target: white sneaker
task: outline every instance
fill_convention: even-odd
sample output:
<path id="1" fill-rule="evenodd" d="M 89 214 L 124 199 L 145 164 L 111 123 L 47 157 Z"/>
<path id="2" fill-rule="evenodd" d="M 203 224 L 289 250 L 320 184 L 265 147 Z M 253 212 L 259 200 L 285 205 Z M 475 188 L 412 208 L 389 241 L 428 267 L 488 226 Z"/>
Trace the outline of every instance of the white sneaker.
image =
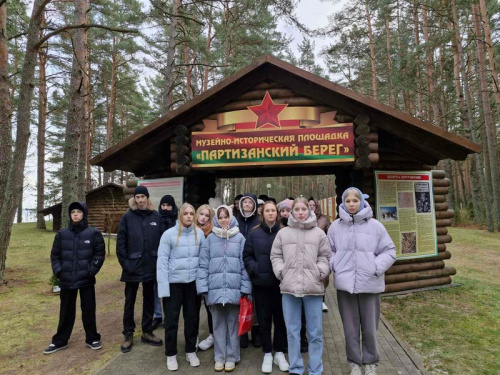
<path id="1" fill-rule="evenodd" d="M 350 375 L 362 375 L 361 368 L 358 364 L 353 363 L 349 362 L 349 363 L 351 369 L 351 371 Z"/>
<path id="2" fill-rule="evenodd" d="M 195 352 L 191 353 L 186 353 L 186 359 L 190 364 L 193 367 L 197 367 L 200 365 L 200 361 Z"/>
<path id="3" fill-rule="evenodd" d="M 176 357 L 177 356 L 167 356 L 167 369 L 171 371 L 174 371 L 178 370 L 178 363 Z"/>
<path id="4" fill-rule="evenodd" d="M 210 334 L 206 339 L 199 343 L 198 348 L 203 351 L 210 349 L 214 344 L 214 339 L 212 335 Z"/>
<path id="5" fill-rule="evenodd" d="M 265 353 L 264 356 L 261 369 L 262 373 L 268 374 L 272 373 L 273 358 L 272 353 Z"/>
<path id="6" fill-rule="evenodd" d="M 280 371 L 284 372 L 288 372 L 289 370 L 289 365 L 287 361 L 283 352 L 276 352 L 274 358 L 274 364 L 275 364 L 279 367 Z"/>
<path id="7" fill-rule="evenodd" d="M 377 375 L 376 372 L 376 370 L 377 366 L 373 364 L 371 365 L 365 365 L 365 375 Z"/>
<path id="8" fill-rule="evenodd" d="M 233 362 L 226 362 L 224 368 L 225 372 L 231 372 L 235 370 L 235 365 L 237 365 Z"/>
<path id="9" fill-rule="evenodd" d="M 214 370 L 217 372 L 220 372 L 224 371 L 224 363 L 220 362 L 215 362 Z"/>
<path id="10" fill-rule="evenodd" d="M 323 302 L 322 305 L 322 311 L 324 312 L 328 312 L 328 308 L 326 304 Z"/>

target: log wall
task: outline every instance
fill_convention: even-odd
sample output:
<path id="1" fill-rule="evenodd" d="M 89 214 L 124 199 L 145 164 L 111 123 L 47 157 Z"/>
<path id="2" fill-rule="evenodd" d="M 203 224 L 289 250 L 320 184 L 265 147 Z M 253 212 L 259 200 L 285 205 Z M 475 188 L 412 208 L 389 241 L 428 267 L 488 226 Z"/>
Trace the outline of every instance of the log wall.
<path id="1" fill-rule="evenodd" d="M 122 216 L 128 209 L 128 203 L 124 198 L 123 190 L 115 187 L 110 187 L 110 188 L 100 190 L 93 194 L 88 195 L 86 199 L 87 205 L 89 211 L 88 222 L 89 225 L 97 228 L 101 231 L 107 233 L 117 233 L 119 222 Z"/>
<path id="2" fill-rule="evenodd" d="M 453 267 L 446 267 L 444 260 L 452 258 L 445 245 L 453 241 L 446 227 L 451 226 L 454 212 L 448 209 L 446 197 L 449 191 L 450 182 L 446 177 L 445 172 L 440 170 L 432 170 L 435 211 L 438 254 L 435 256 L 415 259 L 399 260 L 386 272 L 385 280 L 386 284 L 385 293 L 395 292 L 451 283 L 451 276 L 457 273 Z M 341 194 L 348 186 L 349 182 L 370 196 L 367 200 L 376 215 L 374 170 L 387 170 L 400 171 L 421 170 L 428 171 L 432 168 L 419 160 L 392 151 L 390 147 L 383 148 L 379 147 L 379 135 L 377 127 L 370 122 L 370 117 L 360 113 L 354 120 L 355 146 L 355 163 L 354 168 L 350 173 L 350 178 L 342 176 L 337 187 L 337 204 L 341 203 Z"/>

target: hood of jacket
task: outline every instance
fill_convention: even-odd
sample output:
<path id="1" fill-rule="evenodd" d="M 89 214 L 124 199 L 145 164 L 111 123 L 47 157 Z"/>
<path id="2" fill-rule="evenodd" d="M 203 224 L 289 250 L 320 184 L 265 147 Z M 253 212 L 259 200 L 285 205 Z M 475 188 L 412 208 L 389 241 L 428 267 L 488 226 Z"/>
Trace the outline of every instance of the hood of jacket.
<path id="1" fill-rule="evenodd" d="M 72 202 L 68 207 L 68 214 L 70 218 L 71 216 L 71 211 L 74 209 L 78 209 L 82 211 L 83 213 L 83 217 L 85 220 L 88 216 L 88 210 L 87 206 L 85 202 L 81 202 L 75 201 L 76 202 Z"/>
<path id="2" fill-rule="evenodd" d="M 241 217 L 245 220 L 252 217 L 256 214 L 258 206 L 258 201 L 256 195 L 248 193 L 246 194 L 245 194 L 240 198 L 238 206 L 239 206 L 239 210 Z M 253 200 L 254 204 L 254 208 L 251 214 L 247 216 L 244 216 L 243 212 L 243 206 L 242 204 L 244 199 L 247 199 L 245 198 L 249 198 Z"/>
<path id="3" fill-rule="evenodd" d="M 83 230 L 88 227 L 88 211 L 87 206 L 85 202 L 80 202 L 76 201 L 71 203 L 68 207 L 68 218 L 69 216 L 68 228 L 74 231 L 78 232 Z M 77 223 L 73 223 L 72 219 L 71 218 L 71 212 L 73 209 L 77 209 L 82 211 L 83 213 L 83 217 L 81 221 Z"/>
<path id="4" fill-rule="evenodd" d="M 134 211 L 138 210 L 138 206 L 133 196 L 132 198 L 130 198 L 128 202 L 130 209 Z M 148 198 L 147 203 L 147 209 L 151 211 L 154 211 L 154 206 L 152 201 Z"/>
<path id="5" fill-rule="evenodd" d="M 317 226 L 317 221 L 315 213 L 311 211 L 309 216 L 305 221 L 301 222 L 299 222 L 291 213 L 288 219 L 288 227 L 294 228 L 305 229 L 310 229 Z"/>
<path id="6" fill-rule="evenodd" d="M 369 220 L 373 217 L 373 212 L 370 206 L 367 202 L 363 200 L 364 207 L 360 209 L 357 213 L 353 215 L 348 212 L 342 205 L 339 210 L 339 215 L 340 219 L 348 223 L 358 223 Z"/>

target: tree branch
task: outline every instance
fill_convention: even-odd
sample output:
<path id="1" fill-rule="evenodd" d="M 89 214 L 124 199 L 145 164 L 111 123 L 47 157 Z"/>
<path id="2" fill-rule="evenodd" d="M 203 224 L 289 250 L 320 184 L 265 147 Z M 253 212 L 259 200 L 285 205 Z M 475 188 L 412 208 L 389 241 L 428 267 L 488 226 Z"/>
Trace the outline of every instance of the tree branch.
<path id="1" fill-rule="evenodd" d="M 138 29 L 126 29 L 109 27 L 97 24 L 81 24 L 79 25 L 70 25 L 62 27 L 46 35 L 42 38 L 39 41 L 34 47 L 36 49 L 40 48 L 46 41 L 52 37 L 57 35 L 68 30 L 82 28 L 86 29 L 93 28 L 97 28 L 106 30 L 111 31 L 125 33 L 139 33 Z"/>
<path id="2" fill-rule="evenodd" d="M 24 36 L 28 34 L 27 32 L 23 32 L 18 34 L 17 34 L 10 37 L 8 37 L 9 42 L 10 40 L 18 38 Z M 1 7 L 1 3 L 0 5 Z M 0 0 L 1 1 L 3 0 Z"/>

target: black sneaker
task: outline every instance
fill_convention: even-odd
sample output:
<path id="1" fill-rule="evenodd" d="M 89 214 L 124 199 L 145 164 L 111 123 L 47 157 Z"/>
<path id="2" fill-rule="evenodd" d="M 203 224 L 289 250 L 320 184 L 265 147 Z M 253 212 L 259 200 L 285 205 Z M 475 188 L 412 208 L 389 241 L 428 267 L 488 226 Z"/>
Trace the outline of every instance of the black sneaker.
<path id="1" fill-rule="evenodd" d="M 51 343 L 43 352 L 43 354 L 47 354 L 46 355 L 54 353 L 60 350 L 66 349 L 68 346 L 67 344 L 62 346 L 56 346 L 55 344 Z"/>
<path id="2" fill-rule="evenodd" d="M 88 343 L 86 343 L 87 346 L 93 350 L 98 350 L 102 348 L 102 344 L 100 340 L 99 341 L 95 341 L 90 344 Z"/>

